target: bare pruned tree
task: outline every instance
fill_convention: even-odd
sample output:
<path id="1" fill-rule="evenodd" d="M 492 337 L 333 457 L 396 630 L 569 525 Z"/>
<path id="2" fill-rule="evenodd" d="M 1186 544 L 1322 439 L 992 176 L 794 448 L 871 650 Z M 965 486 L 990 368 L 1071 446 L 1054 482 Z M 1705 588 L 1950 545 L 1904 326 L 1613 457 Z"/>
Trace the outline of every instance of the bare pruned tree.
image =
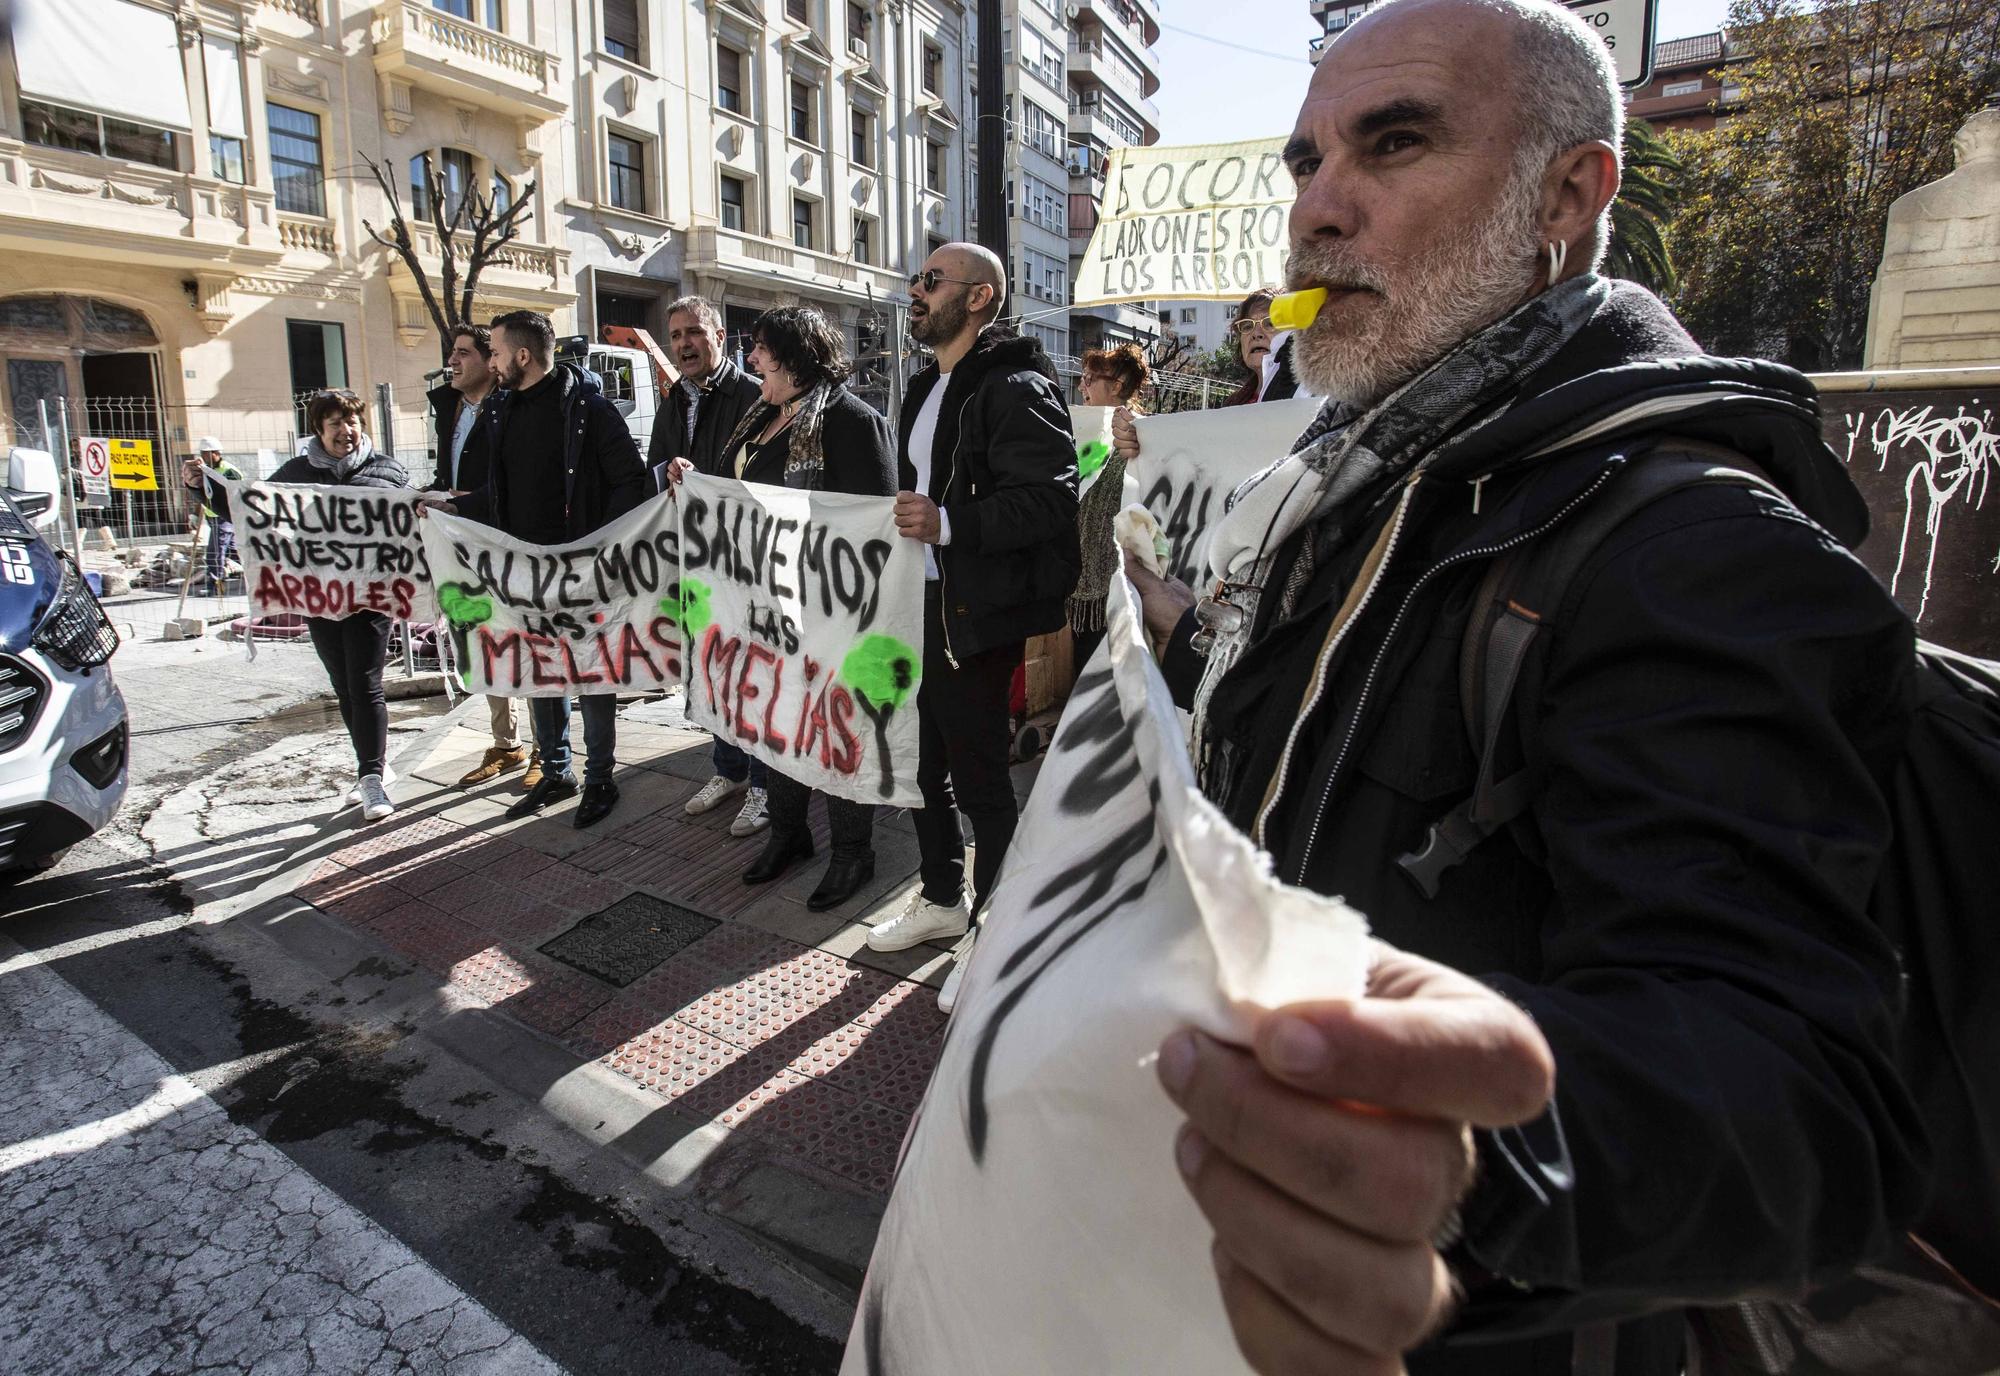
<path id="1" fill-rule="evenodd" d="M 439 243 L 439 279 L 435 287 L 421 259 L 404 212 L 392 166 L 388 161 L 364 160 L 389 201 L 392 217 L 385 234 L 364 220 L 363 227 L 376 242 L 396 253 L 408 268 L 439 334 L 441 358 L 449 357 L 454 327 L 471 321 L 480 276 L 516 238 L 532 212 L 537 185 L 533 180 L 508 204 L 501 206 L 490 191 L 483 195 L 476 185 L 466 187 L 461 195 L 453 197 L 428 151 L 420 157 L 431 223 Z M 459 260 L 462 243 L 464 260 L 462 270 Z"/>

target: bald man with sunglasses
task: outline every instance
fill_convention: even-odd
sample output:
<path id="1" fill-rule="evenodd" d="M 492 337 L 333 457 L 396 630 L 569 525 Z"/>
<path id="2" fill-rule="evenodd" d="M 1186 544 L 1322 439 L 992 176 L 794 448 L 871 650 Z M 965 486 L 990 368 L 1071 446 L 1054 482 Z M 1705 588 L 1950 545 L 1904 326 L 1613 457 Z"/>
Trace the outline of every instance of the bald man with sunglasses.
<path id="1" fill-rule="evenodd" d="M 900 416 L 898 524 L 900 534 L 926 547 L 926 617 L 918 771 L 924 806 L 915 816 L 923 885 L 900 914 L 872 929 L 868 944 L 884 952 L 961 936 L 992 888 L 1018 816 L 1009 769 L 1009 692 L 1028 637 L 1059 629 L 1079 570 L 1076 455 L 1070 422 L 1055 368 L 1038 343 L 995 323 L 1006 301 L 1005 270 L 998 258 L 978 244 L 954 243 L 939 247 L 911 280 L 910 332 L 935 355 L 910 381 Z M 966 893 L 960 811 L 972 822 L 975 846 L 971 901 Z"/>

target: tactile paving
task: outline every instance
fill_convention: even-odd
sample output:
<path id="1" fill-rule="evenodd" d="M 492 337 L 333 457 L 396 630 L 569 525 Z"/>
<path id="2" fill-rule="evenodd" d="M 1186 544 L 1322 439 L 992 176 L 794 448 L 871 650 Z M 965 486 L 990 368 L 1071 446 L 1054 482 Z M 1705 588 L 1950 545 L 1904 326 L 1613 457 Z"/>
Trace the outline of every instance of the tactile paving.
<path id="1" fill-rule="evenodd" d="M 911 1115 L 876 1103 L 865 1102 L 852 1113 L 832 1124 L 821 1138 L 805 1150 L 805 1158 L 812 1163 L 878 1193 L 888 1191 L 894 1166 Z"/>
<path id="2" fill-rule="evenodd" d="M 432 971 L 446 975 L 459 963 L 488 945 L 488 938 L 469 926 L 417 899 L 406 899 L 403 904 L 369 924 L 369 929 L 387 945 Z"/>
<path id="3" fill-rule="evenodd" d="M 668 1099 L 679 1099 L 738 1059 L 742 1052 L 671 1019 L 643 1031 L 603 1056 L 604 1064 Z"/>
<path id="4" fill-rule="evenodd" d="M 621 987 L 629 985 L 678 952 L 712 932 L 718 924 L 713 919 L 649 895 L 634 893 L 587 917 L 539 947 L 544 954 L 607 983 Z"/>

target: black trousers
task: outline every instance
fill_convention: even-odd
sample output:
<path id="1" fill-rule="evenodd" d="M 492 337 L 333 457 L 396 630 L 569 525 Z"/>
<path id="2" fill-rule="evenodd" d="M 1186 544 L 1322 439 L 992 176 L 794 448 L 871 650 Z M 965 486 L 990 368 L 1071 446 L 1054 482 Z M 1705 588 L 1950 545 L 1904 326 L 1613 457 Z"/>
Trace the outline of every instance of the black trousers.
<path id="1" fill-rule="evenodd" d="M 387 742 L 387 714 L 382 677 L 391 628 L 390 618 L 377 613 L 359 612 L 342 619 L 307 617 L 311 641 L 331 681 L 356 757 L 359 775 L 382 774 Z"/>
<path id="2" fill-rule="evenodd" d="M 872 858 L 872 836 L 876 806 L 822 794 L 772 768 L 766 780 L 768 814 L 772 840 L 778 842 L 807 837 L 809 830 L 808 807 L 813 796 L 824 796 L 828 810 L 832 845 L 832 858 L 836 860 L 858 860 Z"/>
<path id="3" fill-rule="evenodd" d="M 964 845 L 958 817 L 961 812 L 971 821 L 976 852 L 972 878 L 975 905 L 987 899 L 1016 826 L 1017 804 L 1009 771 L 1010 731 L 1009 697 L 1013 674 L 1022 662 L 1024 642 L 1017 641 L 971 655 L 959 655 L 956 668 L 946 657 L 939 586 L 935 581 L 926 584 L 924 670 L 918 699 L 920 728 L 918 783 L 925 804 L 912 816 L 920 850 L 922 893 L 933 902 L 952 903 L 963 893 Z"/>

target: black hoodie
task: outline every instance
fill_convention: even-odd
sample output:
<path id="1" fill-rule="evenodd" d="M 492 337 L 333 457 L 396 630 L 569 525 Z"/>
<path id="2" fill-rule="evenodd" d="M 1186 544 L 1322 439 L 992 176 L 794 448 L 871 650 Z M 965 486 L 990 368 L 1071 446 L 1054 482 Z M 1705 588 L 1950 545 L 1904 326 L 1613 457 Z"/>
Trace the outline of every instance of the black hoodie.
<path id="1" fill-rule="evenodd" d="M 1076 447 L 1054 367 L 1037 341 L 988 326 L 950 374 L 936 429 L 928 494 L 948 515 L 952 540 L 937 548 L 947 654 L 954 660 L 1062 627 L 1067 599 L 1079 572 Z M 899 417 L 898 480 L 902 490 L 913 490 L 917 478 L 909 452 L 911 429 L 940 373 L 934 361 L 911 378 Z"/>
<path id="2" fill-rule="evenodd" d="M 1522 387 L 1514 406 L 1421 476 L 1368 597 L 1334 648 L 1327 633 L 1409 474 L 1387 475 L 1381 501 L 1350 505 L 1341 528 L 1299 532 L 1281 555 L 1276 587 L 1304 538 L 1316 541 L 1316 570 L 1289 619 L 1263 626 L 1215 691 L 1209 721 L 1234 757 L 1220 804 L 1246 830 L 1259 813 L 1279 878 L 1347 898 L 1389 943 L 1481 976 L 1531 1013 L 1556 1054 L 1556 1109 L 1526 1130 L 1480 1134 L 1481 1173 L 1464 1206 L 1463 1264 L 1473 1292 L 1441 1346 L 1410 1358 L 1411 1376 L 1568 1372 L 1576 1326 L 1653 1314 L 1620 1331 L 1618 1376 L 1681 1371 L 1681 1304 L 1796 1294 L 1880 1251 L 1923 1202 L 1922 1136 L 1890 1057 L 1900 1002 L 1895 959 L 1865 910 L 1891 831 L 1884 795 L 1909 727 L 1913 629 L 1849 548 L 1866 533 L 1866 508 L 1819 432 L 1817 400 L 1804 377 L 1770 363 L 1705 357 L 1651 295 L 1621 283 L 1597 316 Z M 1427 899 L 1395 862 L 1471 790 L 1477 765 L 1458 696 L 1462 643 L 1472 597 L 1495 551 L 1581 509 L 1609 472 L 1683 435 L 1746 455 L 1792 498 L 1718 484 L 1668 495 L 1614 531 L 1583 568 L 1531 654 L 1515 699 L 1536 709 L 1517 729 L 1542 778 L 1528 817 L 1478 845 Z"/>

